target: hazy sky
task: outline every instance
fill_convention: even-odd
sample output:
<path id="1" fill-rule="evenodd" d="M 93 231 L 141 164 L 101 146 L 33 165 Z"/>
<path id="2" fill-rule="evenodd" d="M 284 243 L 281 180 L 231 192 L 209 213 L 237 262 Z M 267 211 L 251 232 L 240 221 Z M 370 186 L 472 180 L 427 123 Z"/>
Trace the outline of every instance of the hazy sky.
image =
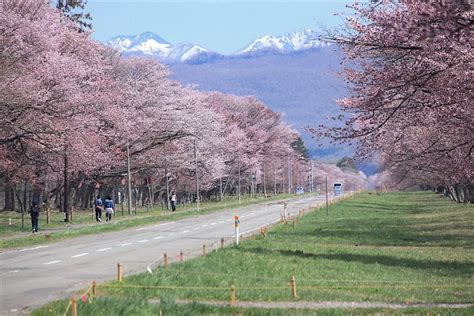
<path id="1" fill-rule="evenodd" d="M 147 31 L 154 32 L 172 43 L 191 42 L 222 53 L 229 53 L 239 50 L 258 37 L 265 35 L 280 35 L 285 33 L 308 28 L 318 30 L 322 25 L 326 27 L 333 27 L 341 24 L 341 17 L 334 16 L 334 13 L 344 11 L 345 5 L 353 1 L 299 1 L 295 2 L 281 1 L 210 1 L 174 1 L 144 0 L 140 1 L 108 0 L 89 0 L 85 9 L 93 15 L 93 38 L 100 41 L 107 41 L 116 35 L 132 35 Z"/>

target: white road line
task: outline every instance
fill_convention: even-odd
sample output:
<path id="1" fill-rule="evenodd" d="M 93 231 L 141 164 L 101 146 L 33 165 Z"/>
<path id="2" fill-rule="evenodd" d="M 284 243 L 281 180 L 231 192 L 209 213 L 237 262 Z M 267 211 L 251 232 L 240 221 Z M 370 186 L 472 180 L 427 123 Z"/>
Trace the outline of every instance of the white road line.
<path id="1" fill-rule="evenodd" d="M 148 227 L 144 227 L 136 229 L 136 231 L 139 231 L 144 230 L 150 228 Z"/>
<path id="2" fill-rule="evenodd" d="M 158 236 L 153 238 L 155 240 L 161 239 L 164 237 L 162 236 Z"/>
<path id="3" fill-rule="evenodd" d="M 210 226 L 216 225 L 218 224 L 214 222 L 214 223 L 209 224 L 212 225 Z"/>
<path id="4" fill-rule="evenodd" d="M 96 252 L 102 252 L 107 251 L 113 249 L 110 247 L 106 248 L 104 248 L 96 250 Z"/>
<path id="5" fill-rule="evenodd" d="M 180 233 L 188 233 L 190 231 L 188 230 L 184 230 L 184 231 Z"/>
<path id="6" fill-rule="evenodd" d="M 225 223 L 224 222 L 224 221 L 220 221 L 219 224 Z"/>
<path id="7" fill-rule="evenodd" d="M 43 246 L 39 246 L 31 248 L 27 248 L 19 250 L 21 252 L 26 251 L 39 249 L 49 247 L 45 245 Z"/>
<path id="8" fill-rule="evenodd" d="M 233 220 L 232 219 L 228 219 L 225 221 L 229 222 Z"/>
<path id="9" fill-rule="evenodd" d="M 242 215 L 241 218 L 247 217 L 247 215 Z"/>
<path id="10" fill-rule="evenodd" d="M 71 258 L 76 258 L 84 256 L 90 254 L 86 252 L 87 253 L 83 253 L 76 255 L 71 256 Z"/>
<path id="11" fill-rule="evenodd" d="M 206 227 L 209 226 L 205 224 L 205 225 L 200 226 L 204 228 Z"/>
<path id="12" fill-rule="evenodd" d="M 148 242 L 150 240 L 145 239 L 143 240 L 137 241 L 140 243 Z"/>
<path id="13" fill-rule="evenodd" d="M 124 243 L 119 246 L 125 247 L 124 246 L 132 245 L 132 243 Z"/>
<path id="14" fill-rule="evenodd" d="M 55 260 L 45 263 L 42 264 L 47 265 L 58 263 L 62 261 L 60 260 Z"/>

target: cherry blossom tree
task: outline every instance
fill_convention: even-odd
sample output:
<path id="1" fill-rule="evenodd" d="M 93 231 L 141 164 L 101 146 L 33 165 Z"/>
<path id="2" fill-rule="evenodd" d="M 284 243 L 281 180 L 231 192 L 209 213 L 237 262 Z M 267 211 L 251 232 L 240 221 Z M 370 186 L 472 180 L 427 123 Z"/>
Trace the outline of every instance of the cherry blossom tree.
<path id="1" fill-rule="evenodd" d="M 351 96 L 339 102 L 347 113 L 345 126 L 335 128 L 313 130 L 316 134 L 330 137 L 336 141 L 355 143 L 360 157 L 376 156 L 391 174 L 400 180 L 409 178 L 412 183 L 442 186 L 455 192 L 452 196 L 460 202 L 474 199 L 472 181 L 474 174 L 473 152 L 474 144 L 474 108 L 472 104 L 472 63 L 473 57 L 471 35 L 474 11 L 468 1 L 385 1 L 369 4 L 353 4 L 353 14 L 347 18 L 347 31 L 330 37 L 342 46 L 346 54 L 346 68 L 344 74 L 351 89 Z"/>

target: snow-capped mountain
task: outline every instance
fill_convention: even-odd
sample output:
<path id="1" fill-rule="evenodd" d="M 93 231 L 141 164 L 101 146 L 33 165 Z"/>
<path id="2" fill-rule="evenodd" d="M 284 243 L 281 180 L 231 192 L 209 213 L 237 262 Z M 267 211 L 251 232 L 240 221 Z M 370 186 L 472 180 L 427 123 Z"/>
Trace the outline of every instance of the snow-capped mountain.
<path id="1" fill-rule="evenodd" d="M 136 35 L 128 36 L 118 36 L 111 39 L 107 44 L 121 51 L 127 56 L 134 55 L 146 55 L 155 57 L 162 62 L 169 64 L 178 63 L 200 63 L 213 62 L 217 60 L 233 58 L 259 56 L 266 53 L 270 53 L 289 54 L 302 51 L 329 46 L 329 44 L 318 39 L 318 33 L 308 29 L 302 31 L 285 34 L 281 36 L 265 36 L 255 40 L 249 45 L 243 49 L 233 54 L 225 56 L 203 47 L 199 45 L 188 43 L 173 44 L 167 41 L 158 35 L 151 32 L 147 32 Z"/>
<path id="2" fill-rule="evenodd" d="M 180 62 L 191 63 L 197 61 L 202 61 L 205 59 L 214 58 L 220 54 L 218 54 L 201 46 L 189 43 L 172 44 L 162 38 L 158 35 L 150 32 L 147 32 L 136 35 L 128 36 L 123 36 L 123 35 L 112 38 L 108 43 L 111 47 L 118 49 L 126 55 L 144 55 L 153 56 L 165 63 L 173 63 Z"/>
<path id="3" fill-rule="evenodd" d="M 289 53 L 329 46 L 329 43 L 319 40 L 319 34 L 309 29 L 306 30 L 289 33 L 279 36 L 264 36 L 253 41 L 250 45 L 235 53 L 235 55 L 241 55 L 254 54 L 260 52 L 267 52 L 269 51 L 283 53 Z"/>

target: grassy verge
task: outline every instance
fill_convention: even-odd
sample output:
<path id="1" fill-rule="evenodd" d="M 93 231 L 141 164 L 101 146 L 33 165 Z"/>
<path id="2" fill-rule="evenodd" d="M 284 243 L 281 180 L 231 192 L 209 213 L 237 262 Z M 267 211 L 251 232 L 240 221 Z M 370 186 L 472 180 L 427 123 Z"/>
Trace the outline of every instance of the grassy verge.
<path id="1" fill-rule="evenodd" d="M 239 247 L 231 247 L 211 253 L 205 257 L 173 265 L 167 269 L 159 268 L 150 273 L 128 277 L 120 284 L 113 282 L 99 286 L 99 296 L 91 303 L 79 305 L 79 313 L 99 315 L 156 314 L 159 309 L 171 308 L 172 314 L 248 314 L 271 315 L 288 314 L 288 311 L 207 307 L 199 304 L 174 305 L 174 299 L 201 300 L 229 300 L 230 285 L 237 287 L 237 299 L 243 301 L 292 301 L 289 281 L 291 274 L 296 276 L 299 301 L 361 301 L 399 303 L 474 303 L 474 208 L 470 205 L 454 204 L 431 193 L 390 193 L 380 195 L 363 195 L 332 205 L 328 217 L 324 211 L 307 214 L 294 229 L 289 225 L 280 225 L 271 231 L 267 237 L 243 242 Z M 411 314 L 415 313 L 472 314 L 473 309 L 441 309 L 413 308 L 401 310 L 372 309 L 364 310 L 318 310 L 317 314 L 378 313 Z M 55 302 L 37 311 L 32 315 L 48 315 L 65 308 L 65 302 Z M 159 297 L 168 302 L 160 305 L 150 304 L 148 299 Z M 295 314 L 311 314 L 315 311 L 295 311 Z"/>
<path id="2" fill-rule="evenodd" d="M 116 213 L 111 224 L 105 225 L 97 225 L 91 211 L 80 211 L 74 212 L 72 221 L 65 226 L 63 213 L 59 212 L 51 212 L 51 223 L 46 225 L 46 216 L 41 213 L 40 220 L 40 234 L 35 235 L 31 234 L 24 234 L 31 231 L 30 217 L 25 213 L 24 222 L 24 228 L 21 227 L 21 214 L 14 212 L 6 212 L 0 213 L 0 245 L 0 249 L 4 249 L 37 245 L 79 236 L 120 230 L 149 224 L 157 222 L 180 219 L 235 207 L 241 207 L 256 204 L 287 199 L 296 196 L 287 194 L 281 194 L 266 198 L 262 197 L 252 198 L 243 198 L 240 205 L 236 199 L 228 199 L 222 202 L 212 202 L 202 203 L 200 207 L 200 213 L 196 212 L 196 205 L 189 205 L 178 207 L 177 211 L 172 213 L 159 207 L 152 209 L 140 209 L 132 215 L 126 214 L 126 209 L 123 216 L 120 206 L 117 207 Z M 8 225 L 11 218 L 13 225 Z M 105 212 L 102 219 L 105 220 Z"/>

